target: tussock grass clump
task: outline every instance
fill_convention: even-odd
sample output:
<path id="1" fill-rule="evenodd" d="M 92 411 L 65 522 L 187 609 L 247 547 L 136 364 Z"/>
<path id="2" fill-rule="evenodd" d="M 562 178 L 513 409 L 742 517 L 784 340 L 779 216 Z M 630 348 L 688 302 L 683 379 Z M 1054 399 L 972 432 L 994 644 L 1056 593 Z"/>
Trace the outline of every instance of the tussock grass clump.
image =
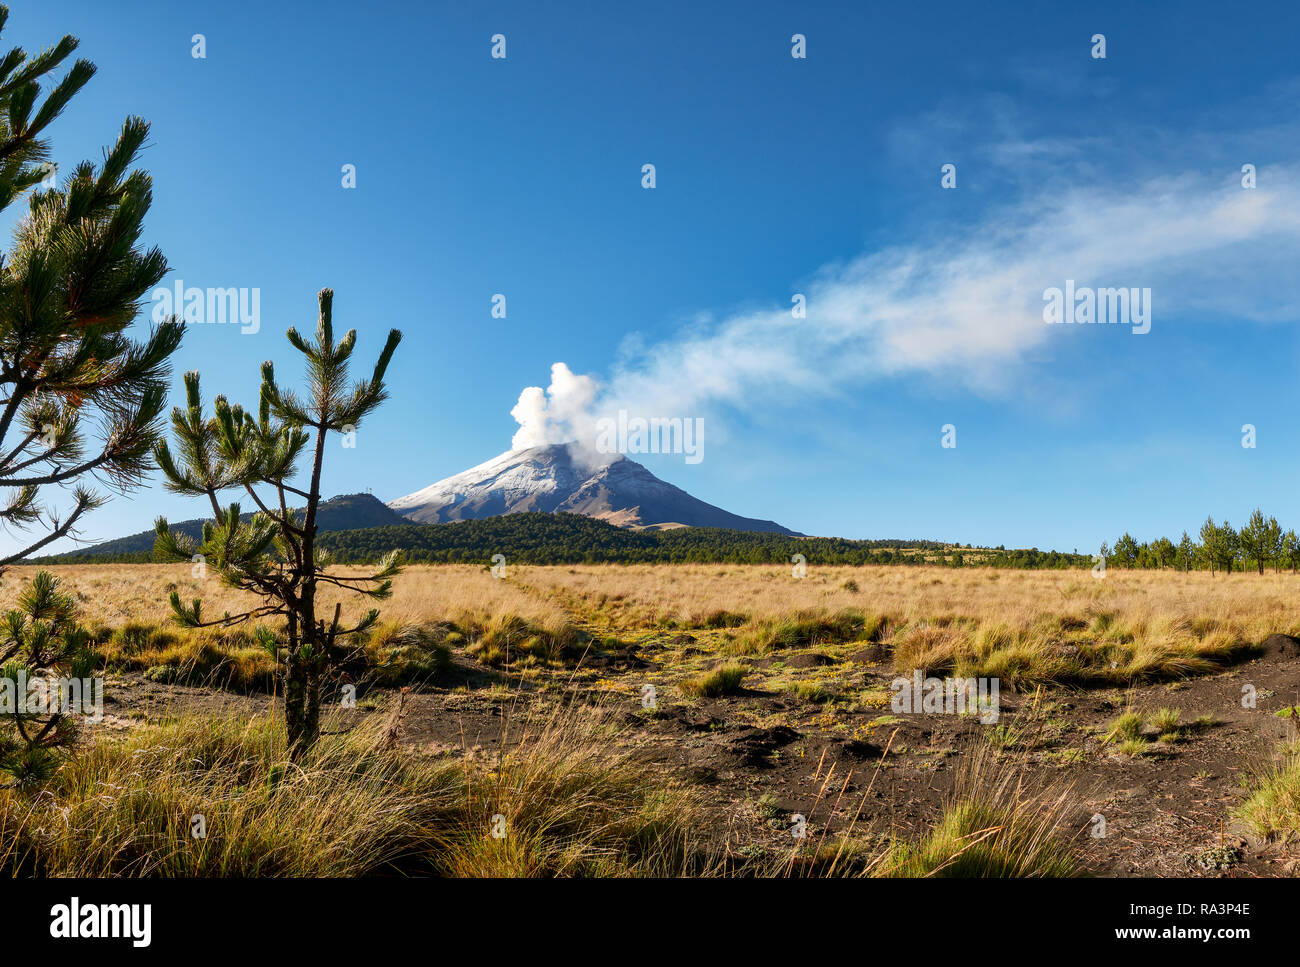
<path id="1" fill-rule="evenodd" d="M 179 637 L 174 631 L 138 622 L 129 622 L 116 629 L 98 629 L 98 634 L 102 635 L 104 654 L 134 655 L 146 651 L 165 649 L 175 644 Z"/>
<path id="2" fill-rule="evenodd" d="M 923 624 L 918 624 L 902 629 L 893 636 L 895 667 L 899 669 L 919 669 L 925 674 L 949 672 L 956 668 L 958 656 L 969 652 L 969 645 L 964 635 L 959 629 Z"/>
<path id="3" fill-rule="evenodd" d="M 1117 754 L 1131 758 L 1136 758 L 1147 754 L 1153 751 L 1151 744 L 1145 738 L 1129 738 L 1119 742 L 1114 746 Z"/>
<path id="4" fill-rule="evenodd" d="M 760 654 L 768 651 L 847 642 L 862 638 L 872 638 L 883 622 L 879 617 L 869 619 L 859 611 L 845 610 L 830 614 L 805 610 L 788 617 L 763 619 L 751 624 L 731 646 L 731 650 L 739 654 Z"/>
<path id="5" fill-rule="evenodd" d="M 524 721 L 517 737 L 506 735 L 508 752 L 491 769 L 468 772 L 455 828 L 440 838 L 444 849 L 437 862 L 438 872 L 455 876 L 662 876 L 711 875 L 719 869 L 714 850 L 700 839 L 701 800 L 695 791 L 669 781 L 660 767 L 638 760 L 635 747 L 615 745 L 622 732 L 616 717 L 604 711 L 561 706 L 548 714 Z M 505 832 L 500 839 L 489 834 L 494 828 Z"/>
<path id="6" fill-rule="evenodd" d="M 828 702 L 835 698 L 835 693 L 822 683 L 814 681 L 796 681 L 789 686 L 788 691 L 794 696 L 804 701 L 816 704 Z"/>
<path id="7" fill-rule="evenodd" d="M 609 715 L 564 707 L 508 737 L 507 751 L 492 764 L 431 757 L 392 744 L 393 717 L 376 716 L 349 733 L 324 738 L 298 763 L 289 763 L 282 726 L 263 716 L 246 723 L 230 718 L 193 717 L 142 730 L 124 741 L 97 740 L 68 762 L 38 795 L 27 797 L 11 789 L 0 790 L 0 870 L 11 875 L 68 876 L 357 876 L 391 874 L 550 876 L 565 875 L 675 875 L 708 870 L 691 837 L 698 806 L 692 794 L 677 788 L 627 750 L 614 750 Z M 192 836 L 196 816 L 202 816 L 206 836 Z"/>
<path id="8" fill-rule="evenodd" d="M 269 655 L 245 628 L 223 629 L 219 628 L 183 629 L 130 622 L 116 629 L 97 628 L 95 651 L 109 670 L 141 672 L 150 680 L 163 683 L 215 687 L 241 692 L 271 691 L 274 683 L 274 664 Z"/>
<path id="9" fill-rule="evenodd" d="M 698 616 L 692 616 L 689 626 L 694 628 L 709 629 L 736 628 L 748 623 L 751 619 L 749 615 L 729 611 L 722 609 L 716 609 Z"/>
<path id="10" fill-rule="evenodd" d="M 1159 709 L 1150 716 L 1150 724 L 1159 737 L 1160 741 L 1167 742 L 1177 741 L 1182 737 L 1181 718 L 1182 714 L 1180 709 L 1165 707 Z"/>
<path id="11" fill-rule="evenodd" d="M 444 675 L 451 668 L 452 656 L 449 638 L 456 633 L 451 625 L 413 625 L 400 622 L 386 622 L 373 629 L 364 647 L 366 662 L 369 669 L 367 677 L 377 685 L 391 687 L 424 685 Z"/>
<path id="12" fill-rule="evenodd" d="M 1300 836 L 1300 755 L 1293 752 L 1284 762 L 1269 767 L 1253 781 L 1253 790 L 1247 800 L 1235 810 L 1235 816 L 1259 836 L 1270 838 Z"/>
<path id="13" fill-rule="evenodd" d="M 1049 796 L 1031 791 L 1024 783 L 1023 762 L 1016 764 L 994 759 L 986 752 L 975 752 L 958 777 L 949 803 L 932 831 L 914 843 L 895 841 L 872 869 L 872 875 L 886 877 L 1069 877 L 1081 874 L 1081 866 L 1064 835 L 1065 816 L 1070 789 L 1058 790 Z"/>
<path id="14" fill-rule="evenodd" d="M 748 668 L 732 665 L 719 668 L 696 678 L 686 680 L 680 683 L 680 688 L 687 694 L 701 697 L 714 698 L 734 694 L 741 690 L 741 685 L 748 672 Z"/>
<path id="15" fill-rule="evenodd" d="M 1152 752 L 1153 748 L 1148 738 L 1152 731 L 1147 715 L 1137 711 L 1130 710 L 1119 715 L 1102 736 L 1102 743 L 1112 746 L 1116 754 L 1131 758 L 1136 758 Z"/>
<path id="16" fill-rule="evenodd" d="M 987 732 L 987 739 L 992 746 L 999 749 L 1010 750 L 1022 745 L 1026 737 L 1025 730 L 1016 728 L 1007 722 L 995 726 Z"/>
<path id="17" fill-rule="evenodd" d="M 496 667 L 509 663 L 526 666 L 538 664 L 555 665 L 571 663 L 580 657 L 590 642 L 590 636 L 564 619 L 550 623 L 531 622 L 519 614 L 504 611 L 493 613 L 485 619 L 471 618 L 460 624 L 468 629 L 472 641 L 466 651 L 483 664 Z"/>
<path id="18" fill-rule="evenodd" d="M 1182 741 L 1186 736 L 1186 730 L 1182 725 L 1182 709 L 1164 707 L 1146 714 L 1130 710 L 1119 715 L 1102 736 L 1103 743 L 1114 746 L 1117 753 L 1132 757 L 1148 754 L 1155 751 L 1149 740 L 1153 735 L 1160 743 L 1171 744 Z M 1206 720 L 1204 716 L 1190 727 L 1193 731 L 1207 726 Z"/>
<path id="19" fill-rule="evenodd" d="M 897 846 L 884 861 L 880 875 L 891 877 L 949 877 L 953 878 L 992 877 L 1067 877 L 1077 875 L 1078 865 L 1071 851 L 1057 835 L 1052 822 L 1028 815 L 1016 808 L 1001 808 L 985 803 L 970 801 L 951 805 L 931 833 L 917 844 Z"/>
<path id="20" fill-rule="evenodd" d="M 1145 727 L 1145 719 L 1141 713 L 1134 711 L 1128 711 L 1118 716 L 1103 737 L 1103 741 L 1109 744 L 1117 744 L 1133 740 L 1141 740 Z"/>

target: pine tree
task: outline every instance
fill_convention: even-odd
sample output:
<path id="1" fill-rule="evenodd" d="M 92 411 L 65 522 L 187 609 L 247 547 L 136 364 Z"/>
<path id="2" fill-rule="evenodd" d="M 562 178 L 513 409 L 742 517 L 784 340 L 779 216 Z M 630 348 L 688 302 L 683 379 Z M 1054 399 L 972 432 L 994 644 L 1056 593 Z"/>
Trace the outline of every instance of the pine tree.
<path id="1" fill-rule="evenodd" d="M 1239 536 L 1240 545 L 1244 560 L 1253 560 L 1257 563 L 1258 573 L 1262 576 L 1266 564 L 1280 552 L 1281 530 L 1275 518 L 1265 518 L 1261 510 L 1257 508 L 1251 515 Z"/>
<path id="2" fill-rule="evenodd" d="M 69 675 L 62 681 L 87 679 L 96 660 L 89 646 L 89 634 L 77 623 L 74 597 L 62 591 L 60 581 L 47 571 L 39 571 L 18 598 L 17 607 L 5 612 L 0 630 L 0 679 L 6 699 L 0 707 L 0 769 L 9 775 L 13 784 L 23 789 L 36 787 L 51 777 L 56 767 L 60 751 L 75 738 L 74 722 L 68 713 L 76 710 L 67 704 L 62 682 L 52 677 L 57 667 Z M 44 695 L 47 700 L 32 707 L 27 704 L 32 695 Z M 32 682 L 44 686 L 37 692 L 28 692 Z"/>
<path id="3" fill-rule="evenodd" d="M 1267 550 L 1271 559 L 1274 563 L 1275 573 L 1280 571 L 1284 549 L 1284 534 L 1276 517 L 1269 517 L 1265 534 Z"/>
<path id="4" fill-rule="evenodd" d="M 1172 541 L 1165 537 L 1161 537 L 1151 543 L 1150 548 L 1153 559 L 1157 568 L 1161 569 L 1175 561 L 1176 548 Z"/>
<path id="5" fill-rule="evenodd" d="M 59 81 L 48 79 L 79 45 L 70 35 L 33 57 L 17 47 L 0 59 L 0 212 L 30 192 L 27 214 L 18 222 L 11 250 L 0 253 L 0 493 L 0 524 L 19 529 L 39 528 L 45 535 L 0 558 L 0 569 L 71 533 L 83 516 L 106 499 L 93 485 L 97 482 L 122 492 L 139 484 L 152 466 L 149 455 L 158 434 L 165 400 L 169 358 L 180 343 L 184 327 L 173 318 L 160 323 L 142 344 L 124 335 L 139 311 L 141 297 L 167 274 L 166 260 L 156 248 L 144 252 L 137 246 L 151 201 L 151 177 L 132 166 L 147 137 L 148 125 L 138 118 L 127 119 L 116 144 L 99 167 L 83 161 L 58 186 L 43 133 L 96 72 L 92 63 L 78 59 Z M 71 486 L 71 506 L 55 507 L 42 499 L 51 487 L 62 492 Z M 0 32 L 8 17 L 8 9 L 0 5 Z M 42 81 L 49 93 L 41 100 Z"/>
<path id="6" fill-rule="evenodd" d="M 1300 538 L 1293 529 L 1288 529 L 1282 536 L 1282 545 L 1281 558 L 1291 569 L 1294 574 L 1300 564 Z"/>
<path id="7" fill-rule="evenodd" d="M 156 520 L 155 556 L 162 560 L 193 561 L 202 568 L 214 567 L 225 584 L 257 594 L 262 603 L 245 612 L 204 621 L 200 599 L 185 606 L 175 591 L 169 599 L 176 620 L 186 627 L 227 626 L 263 618 L 283 619 L 274 629 L 258 625 L 257 638 L 274 657 L 284 684 L 286 727 L 292 755 L 299 756 L 319 737 L 321 691 L 326 679 L 357 654 L 359 646 L 348 645 L 376 622 L 379 612 L 373 608 L 354 627 L 341 628 L 341 602 L 329 619 L 317 613 L 316 594 L 322 584 L 381 600 L 387 598 L 401 563 L 397 552 L 390 552 L 368 576 L 333 574 L 329 554 L 317 546 L 317 514 L 327 434 L 354 432 L 365 418 L 388 397 L 383 378 L 402 333 L 392 329 L 370 379 L 348 384 L 348 362 L 355 346 L 355 329 L 335 343 L 332 322 L 332 290 L 322 289 L 319 295 L 319 321 L 314 345 L 290 327 L 286 338 L 306 359 L 309 389 L 305 399 L 278 386 L 271 362 L 264 362 L 258 417 L 216 396 L 211 417 L 204 416 L 197 371 L 185 374 L 186 408 L 175 407 L 172 420 L 179 464 L 164 441 L 157 446 L 156 457 L 171 492 L 207 497 L 214 517 L 198 541 L 170 531 L 164 518 Z M 217 494 L 231 490 L 243 490 L 258 508 L 249 520 L 242 521 L 238 502 L 223 508 Z M 291 485 L 301 456 L 309 452 L 310 470 L 305 489 Z M 295 499 L 306 501 L 301 515 L 290 506 Z M 269 501 L 257 488 L 273 488 Z"/>
<path id="8" fill-rule="evenodd" d="M 1139 550 L 1137 542 L 1129 533 L 1125 532 L 1115 543 L 1112 553 L 1114 558 L 1123 566 L 1130 568 L 1135 567 L 1137 563 Z"/>
<path id="9" fill-rule="evenodd" d="M 1220 557 L 1220 565 L 1225 574 L 1233 573 L 1236 561 L 1241 551 L 1240 535 L 1226 519 L 1219 529 L 1219 537 L 1216 547 Z"/>
<path id="10" fill-rule="evenodd" d="M 1236 533 L 1226 521 L 1222 526 L 1216 525 L 1211 516 L 1207 518 L 1200 531 L 1200 553 L 1202 559 L 1213 575 L 1218 568 L 1223 567 L 1226 571 L 1230 571 L 1235 551 Z"/>

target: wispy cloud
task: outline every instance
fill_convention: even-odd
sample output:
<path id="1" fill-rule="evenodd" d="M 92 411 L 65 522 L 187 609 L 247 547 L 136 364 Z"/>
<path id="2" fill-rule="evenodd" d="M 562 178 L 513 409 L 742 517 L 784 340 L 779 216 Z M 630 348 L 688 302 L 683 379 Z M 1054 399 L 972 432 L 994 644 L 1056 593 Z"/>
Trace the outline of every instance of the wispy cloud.
<path id="1" fill-rule="evenodd" d="M 1080 286 L 1150 287 L 1154 305 L 1152 336 L 1189 313 L 1213 312 L 1225 322 L 1294 320 L 1300 310 L 1300 282 L 1293 268 L 1300 251 L 1300 168 L 1292 164 L 1261 164 L 1256 189 L 1242 188 L 1240 171 L 1220 164 L 1172 168 L 1139 177 L 1112 176 L 1069 185 L 1047 167 L 1038 180 L 1024 175 L 1026 166 L 1079 154 L 1079 145 L 1057 140 L 1038 144 L 1016 139 L 988 146 L 983 156 L 1021 168 L 1015 200 L 993 206 L 949 235 L 928 233 L 818 270 L 807 283 L 790 288 L 807 296 L 807 318 L 793 319 L 789 304 L 699 321 L 668 340 L 638 347 L 612 366 L 600 390 L 583 385 L 583 406 L 574 407 L 566 377 L 558 383 L 562 398 L 552 408 L 565 424 L 545 433 L 582 437 L 592 414 L 623 408 L 646 415 L 699 415 L 720 405 L 752 411 L 792 394 L 836 394 L 884 376 L 937 373 L 983 392 L 1012 391 L 1028 356 L 1064 332 L 1043 322 L 1043 291 L 1073 278 Z M 1096 338 L 1133 339 L 1128 330 L 1107 328 Z M 540 388 L 526 389 L 535 426 Z"/>

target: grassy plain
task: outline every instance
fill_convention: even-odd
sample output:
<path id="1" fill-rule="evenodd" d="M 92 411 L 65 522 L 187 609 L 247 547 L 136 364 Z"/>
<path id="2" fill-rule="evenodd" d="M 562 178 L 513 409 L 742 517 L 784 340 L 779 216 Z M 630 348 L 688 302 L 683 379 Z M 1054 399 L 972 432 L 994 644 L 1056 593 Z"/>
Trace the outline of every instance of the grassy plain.
<path id="1" fill-rule="evenodd" d="M 284 766 L 270 663 L 245 627 L 186 631 L 170 623 L 167 594 L 204 598 L 206 615 L 238 611 L 251 601 L 183 565 L 71 565 L 48 568 L 76 595 L 108 678 L 112 715 L 85 731 L 67 763 L 41 794 L 6 789 L 0 802 L 0 850 L 12 871 L 66 874 L 349 874 L 429 872 L 451 875 L 1043 875 L 1223 872 L 1196 859 L 1211 853 L 1274 872 L 1295 861 L 1284 844 L 1300 833 L 1293 747 L 1300 660 L 1284 636 L 1300 637 L 1295 576 L 1134 571 L 1025 571 L 929 567 L 812 567 L 799 579 L 786 567 L 729 565 L 509 566 L 501 579 L 479 566 L 412 566 L 398 579 L 380 624 L 332 695 L 356 684 L 361 703 L 335 709 L 333 734 L 302 770 Z M 931 676 L 999 678 L 1005 711 L 996 725 L 957 715 L 894 715 L 889 683 L 918 669 Z M 1089 821 L 1106 810 L 1130 823 L 1141 851 L 1088 836 Z M 0 608 L 8 607 L 37 569 L 13 567 L 0 582 Z M 1163 825 L 1173 809 L 1204 833 L 1193 851 Z M 188 816 L 205 815 L 206 838 L 185 840 Z M 1227 823 L 1242 834 L 1241 846 L 1214 844 Z M 1263 697 L 1255 709 L 1240 703 L 1243 682 Z M 1115 799 L 1116 783 L 1140 792 Z"/>

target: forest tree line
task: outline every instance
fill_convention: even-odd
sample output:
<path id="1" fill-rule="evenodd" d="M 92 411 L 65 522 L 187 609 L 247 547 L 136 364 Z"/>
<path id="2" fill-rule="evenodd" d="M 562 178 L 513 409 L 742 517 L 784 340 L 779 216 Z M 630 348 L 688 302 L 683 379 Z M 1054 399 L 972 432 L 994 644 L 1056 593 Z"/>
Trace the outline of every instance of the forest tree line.
<path id="1" fill-rule="evenodd" d="M 1103 542 L 1099 553 L 1111 567 L 1187 570 L 1204 569 L 1212 573 L 1253 570 L 1262 575 L 1270 564 L 1275 571 L 1300 569 L 1300 538 L 1293 529 L 1282 530 L 1276 518 L 1256 509 L 1238 532 L 1227 520 L 1217 523 L 1209 516 L 1199 530 L 1199 540 L 1194 540 L 1185 530 L 1177 542 L 1165 536 L 1141 544 L 1127 531 L 1119 537 L 1111 549 Z"/>
<path id="2" fill-rule="evenodd" d="M 577 514 L 522 513 L 453 523 L 375 527 L 320 532 L 317 545 L 341 563 L 370 563 L 397 548 L 412 563 L 490 563 L 494 554 L 503 554 L 510 563 L 546 565 L 613 563 L 698 563 L 787 564 L 801 554 L 809 565 L 917 565 L 1052 570 L 1093 567 L 1097 555 L 1033 548 L 979 547 L 919 539 L 858 540 L 692 527 L 656 531 L 627 529 Z M 1239 532 L 1228 523 L 1207 519 L 1195 540 L 1185 531 L 1177 542 L 1165 537 L 1141 543 L 1126 531 L 1111 547 L 1103 543 L 1099 551 L 1109 567 L 1225 571 L 1300 569 L 1300 537 L 1257 509 Z M 39 563 L 146 563 L 156 560 L 151 551 L 105 552 L 82 551 L 42 558 Z"/>

